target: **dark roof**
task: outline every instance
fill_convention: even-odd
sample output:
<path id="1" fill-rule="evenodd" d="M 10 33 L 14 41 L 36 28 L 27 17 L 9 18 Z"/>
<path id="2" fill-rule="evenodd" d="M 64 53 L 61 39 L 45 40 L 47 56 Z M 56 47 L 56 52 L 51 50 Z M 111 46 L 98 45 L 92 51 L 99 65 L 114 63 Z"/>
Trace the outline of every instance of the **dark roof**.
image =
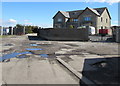
<path id="1" fill-rule="evenodd" d="M 87 9 L 91 10 L 92 12 L 98 16 L 102 16 L 101 15 L 104 11 L 106 9 L 111 20 L 111 18 L 110 14 L 107 8 L 106 7 L 98 8 L 93 8 L 93 9 L 88 7 L 84 10 L 80 10 L 70 11 L 63 12 L 65 11 L 58 11 L 60 12 L 67 18 L 78 18 L 79 14 L 80 15 Z M 56 15 L 53 17 L 54 18 Z"/>
<path id="2" fill-rule="evenodd" d="M 93 8 L 98 11 L 101 16 L 105 9 L 106 9 L 108 14 L 111 20 L 110 12 L 109 14 L 109 12 L 107 8 L 108 7 L 105 7 L 101 8 Z"/>
<path id="3" fill-rule="evenodd" d="M 87 8 L 89 9 L 94 13 L 99 16 L 100 16 L 100 13 L 96 10 L 91 8 Z"/>
<path id="4" fill-rule="evenodd" d="M 104 8 L 93 8 L 98 11 L 97 12 L 101 15 L 106 8 L 107 7 L 102 7 Z"/>
<path id="5" fill-rule="evenodd" d="M 69 14 L 70 18 L 77 18 L 79 14 L 80 15 L 83 11 L 84 10 L 77 10 L 75 11 L 67 11 Z"/>

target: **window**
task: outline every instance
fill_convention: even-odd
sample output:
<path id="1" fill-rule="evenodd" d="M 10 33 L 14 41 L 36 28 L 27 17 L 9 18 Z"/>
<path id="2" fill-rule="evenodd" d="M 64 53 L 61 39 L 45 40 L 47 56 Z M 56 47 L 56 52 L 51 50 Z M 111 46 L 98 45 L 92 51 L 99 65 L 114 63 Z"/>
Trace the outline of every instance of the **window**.
<path id="1" fill-rule="evenodd" d="M 106 24 L 108 22 L 107 18 L 106 20 Z"/>
<path id="2" fill-rule="evenodd" d="M 103 26 L 101 26 L 101 29 L 103 29 Z"/>
<path id="3" fill-rule="evenodd" d="M 103 19 L 101 16 L 101 21 L 102 23 Z"/>
<path id="4" fill-rule="evenodd" d="M 84 17 L 84 20 L 87 21 L 91 21 L 91 17 Z"/>
<path id="5" fill-rule="evenodd" d="M 60 18 L 58 18 L 58 22 L 62 22 L 62 19 Z"/>
<path id="6" fill-rule="evenodd" d="M 73 19 L 73 22 L 78 22 L 78 19 Z"/>
<path id="7" fill-rule="evenodd" d="M 76 15 L 77 13 L 78 12 L 73 12 L 73 15 Z"/>

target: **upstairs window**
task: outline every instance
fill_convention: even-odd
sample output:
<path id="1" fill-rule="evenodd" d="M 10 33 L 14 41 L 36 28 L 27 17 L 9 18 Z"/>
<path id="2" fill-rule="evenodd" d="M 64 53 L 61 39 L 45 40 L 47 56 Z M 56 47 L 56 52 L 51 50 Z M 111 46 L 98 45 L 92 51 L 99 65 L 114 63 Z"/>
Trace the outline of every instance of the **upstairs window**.
<path id="1" fill-rule="evenodd" d="M 91 17 L 84 17 L 84 20 L 87 21 L 91 21 Z"/>
<path id="2" fill-rule="evenodd" d="M 108 21 L 108 19 L 106 19 L 106 24 Z"/>
<path id="3" fill-rule="evenodd" d="M 73 22 L 78 22 L 78 19 L 73 19 Z"/>
<path id="4" fill-rule="evenodd" d="M 102 23 L 103 19 L 101 16 L 101 21 Z"/>
<path id="5" fill-rule="evenodd" d="M 59 22 L 62 22 L 62 19 L 60 18 L 59 17 L 57 21 Z"/>

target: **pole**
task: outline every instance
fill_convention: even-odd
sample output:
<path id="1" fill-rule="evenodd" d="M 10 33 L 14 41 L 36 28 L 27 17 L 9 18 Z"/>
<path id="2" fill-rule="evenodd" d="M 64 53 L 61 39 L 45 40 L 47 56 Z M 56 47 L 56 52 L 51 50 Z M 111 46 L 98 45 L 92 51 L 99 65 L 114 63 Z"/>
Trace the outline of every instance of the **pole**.
<path id="1" fill-rule="evenodd" d="M 13 27 L 11 27 L 11 35 L 13 35 Z"/>
<path id="2" fill-rule="evenodd" d="M 25 36 L 25 27 L 24 25 L 24 30 L 23 28 L 24 32 L 23 32 Z"/>

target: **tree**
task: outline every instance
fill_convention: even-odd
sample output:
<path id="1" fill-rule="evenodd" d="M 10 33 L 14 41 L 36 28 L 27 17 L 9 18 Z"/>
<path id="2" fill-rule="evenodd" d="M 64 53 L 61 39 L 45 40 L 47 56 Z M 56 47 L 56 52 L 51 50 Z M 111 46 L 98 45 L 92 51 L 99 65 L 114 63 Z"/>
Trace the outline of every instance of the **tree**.
<path id="1" fill-rule="evenodd" d="M 15 24 L 17 25 L 15 27 L 19 29 L 23 29 L 24 27 L 25 31 L 25 34 L 32 33 L 37 33 L 39 28 L 38 26 L 27 25 L 27 26 L 19 24 Z"/>
<path id="2" fill-rule="evenodd" d="M 18 28 L 24 28 L 24 25 L 18 24 L 17 23 L 15 27 Z"/>
<path id="3" fill-rule="evenodd" d="M 32 29 L 33 32 L 36 33 L 38 32 L 39 27 L 37 26 L 33 26 Z"/>

